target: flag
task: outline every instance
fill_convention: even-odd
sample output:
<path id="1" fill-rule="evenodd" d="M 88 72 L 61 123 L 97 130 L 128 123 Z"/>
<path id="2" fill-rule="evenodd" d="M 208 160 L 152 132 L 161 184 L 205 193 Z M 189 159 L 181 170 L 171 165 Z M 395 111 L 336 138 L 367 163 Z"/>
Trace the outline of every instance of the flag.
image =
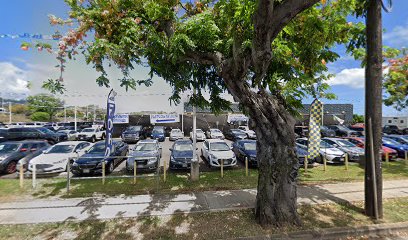
<path id="1" fill-rule="evenodd" d="M 319 156 L 321 138 L 320 127 L 322 120 L 323 107 L 323 103 L 321 102 L 317 99 L 315 99 L 311 105 L 310 108 L 309 130 L 308 151 L 308 158 L 312 159 L 318 156 Z"/>
<path id="2" fill-rule="evenodd" d="M 117 94 L 113 89 L 112 89 L 109 94 L 107 100 L 107 106 L 106 133 L 105 146 L 106 148 L 105 153 L 105 157 L 108 157 L 112 151 L 113 147 L 113 140 L 112 136 L 113 130 L 113 121 L 115 114 L 115 98 Z"/>

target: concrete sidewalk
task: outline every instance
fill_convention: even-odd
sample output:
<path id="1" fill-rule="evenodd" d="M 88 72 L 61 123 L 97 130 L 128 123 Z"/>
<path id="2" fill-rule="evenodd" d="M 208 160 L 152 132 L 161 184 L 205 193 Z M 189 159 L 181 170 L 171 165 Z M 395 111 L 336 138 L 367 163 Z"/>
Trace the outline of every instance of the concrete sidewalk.
<path id="1" fill-rule="evenodd" d="M 252 189 L 245 190 L 219 191 L 210 191 L 187 194 L 169 195 L 148 195 L 126 196 L 99 198 L 81 198 L 50 200 L 38 200 L 4 203 L 0 203 L 0 224 L 21 224 L 55 222 L 61 222 L 69 220 L 104 219 L 109 219 L 123 217 L 134 217 L 154 215 L 168 215 L 180 213 L 187 213 L 209 211 L 234 210 L 238 209 L 253 208 L 255 202 L 256 190 Z M 298 200 L 299 204 L 320 204 L 349 201 L 350 202 L 364 200 L 364 182 L 356 183 L 327 184 L 308 186 L 298 186 Z M 383 198 L 408 197 L 408 180 L 384 181 Z"/>

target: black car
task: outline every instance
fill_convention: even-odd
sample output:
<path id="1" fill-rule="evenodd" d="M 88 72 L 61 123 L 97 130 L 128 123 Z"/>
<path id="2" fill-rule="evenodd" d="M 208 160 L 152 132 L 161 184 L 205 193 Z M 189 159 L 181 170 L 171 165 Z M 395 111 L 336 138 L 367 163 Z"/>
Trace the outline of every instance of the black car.
<path id="1" fill-rule="evenodd" d="M 111 173 L 121 162 L 125 160 L 128 154 L 129 148 L 127 144 L 121 141 L 115 140 L 113 142 L 113 148 L 111 153 L 106 159 L 104 158 L 106 148 L 105 145 L 105 141 L 98 142 L 93 146 L 83 155 L 73 162 L 71 170 L 74 175 L 90 174 L 102 174 L 102 161 L 105 159 L 105 169 L 106 173 Z"/>
<path id="2" fill-rule="evenodd" d="M 172 169 L 189 169 L 191 165 L 191 162 L 193 158 L 193 148 L 191 140 L 176 140 L 173 145 L 170 149 L 171 153 L 170 160 L 169 168 Z"/>
<path id="3" fill-rule="evenodd" d="M 336 132 L 334 130 L 330 129 L 326 126 L 323 126 L 323 124 L 320 128 L 321 136 L 324 137 L 334 137 L 336 136 Z"/>
<path id="4" fill-rule="evenodd" d="M 3 142 L 8 140 L 8 129 L 0 129 L 0 142 Z"/>
<path id="5" fill-rule="evenodd" d="M 142 126 L 129 126 L 123 131 L 121 136 L 123 141 L 127 143 L 135 143 L 140 140 L 143 136 L 142 131 Z"/>
<path id="6" fill-rule="evenodd" d="M 226 138 L 233 141 L 245 139 L 247 138 L 247 134 L 242 130 L 238 129 L 231 129 L 224 133 L 225 137 Z"/>
<path id="7" fill-rule="evenodd" d="M 362 133 L 357 131 L 354 131 L 344 126 L 340 125 L 329 125 L 328 128 L 335 131 L 336 135 L 336 136 L 343 137 L 358 137 L 362 136 Z"/>
<path id="8" fill-rule="evenodd" d="M 233 143 L 232 148 L 232 150 L 235 154 L 238 160 L 245 162 L 245 158 L 249 159 L 248 160 L 248 165 L 253 166 L 258 166 L 257 158 L 256 145 L 256 140 L 250 140 L 244 139 L 246 140 L 239 140 Z"/>
<path id="9" fill-rule="evenodd" d="M 11 141 L 0 143 L 0 172 L 10 174 L 15 172 L 17 164 L 21 159 L 26 157 L 31 154 L 35 154 L 35 153 L 43 150 L 49 146 L 48 142 L 42 141 L 33 141 L 27 140 L 25 141 Z"/>
<path id="10" fill-rule="evenodd" d="M 38 139 L 47 140 L 50 144 L 54 144 L 60 141 L 66 140 L 67 138 L 66 134 L 57 133 L 53 132 L 52 131 L 45 128 L 12 128 L 8 130 L 8 134 L 7 136 L 8 140 L 13 141 L 25 140 L 30 139 Z"/>
<path id="11" fill-rule="evenodd" d="M 394 125 L 385 125 L 383 128 L 383 133 L 388 134 L 402 134 L 402 130 L 399 129 L 398 126 Z"/>

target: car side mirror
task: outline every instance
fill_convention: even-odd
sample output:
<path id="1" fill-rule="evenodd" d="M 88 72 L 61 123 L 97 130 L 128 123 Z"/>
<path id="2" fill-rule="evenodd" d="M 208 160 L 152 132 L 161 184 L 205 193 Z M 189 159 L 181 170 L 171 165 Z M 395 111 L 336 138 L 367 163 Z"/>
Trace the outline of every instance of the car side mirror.
<path id="1" fill-rule="evenodd" d="M 168 149 L 171 151 L 173 151 L 173 149 L 171 148 Z"/>
<path id="2" fill-rule="evenodd" d="M 198 148 L 195 149 L 198 150 Z"/>

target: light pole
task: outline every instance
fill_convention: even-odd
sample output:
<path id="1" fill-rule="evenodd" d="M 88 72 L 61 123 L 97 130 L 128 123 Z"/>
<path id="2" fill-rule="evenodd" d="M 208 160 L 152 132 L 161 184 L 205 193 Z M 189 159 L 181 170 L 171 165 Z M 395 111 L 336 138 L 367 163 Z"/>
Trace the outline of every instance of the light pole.
<path id="1" fill-rule="evenodd" d="M 9 124 L 13 123 L 12 122 L 12 106 L 10 101 L 9 103 Z"/>
<path id="2" fill-rule="evenodd" d="M 197 158 L 197 148 L 196 129 L 196 107 L 197 106 L 193 105 L 193 158 L 191 164 L 191 180 L 193 181 L 197 181 L 199 178 L 199 162 Z M 196 94 L 196 90 L 194 87 L 193 92 L 194 96 Z"/>
<path id="3" fill-rule="evenodd" d="M 77 107 L 75 104 L 74 111 L 74 130 L 77 131 Z"/>

